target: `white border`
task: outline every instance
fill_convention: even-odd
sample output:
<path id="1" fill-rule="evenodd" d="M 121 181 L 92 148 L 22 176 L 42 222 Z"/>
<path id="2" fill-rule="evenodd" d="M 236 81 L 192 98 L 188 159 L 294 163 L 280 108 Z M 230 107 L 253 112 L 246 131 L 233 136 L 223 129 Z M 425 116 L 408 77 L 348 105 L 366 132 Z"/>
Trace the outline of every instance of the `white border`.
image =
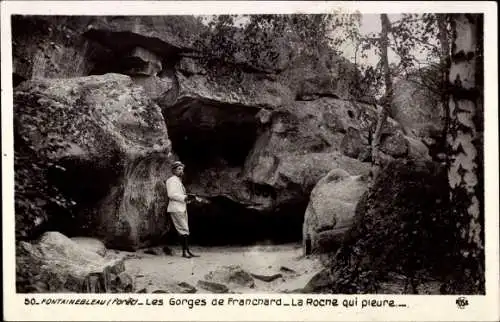
<path id="1" fill-rule="evenodd" d="M 498 120 L 497 29 L 496 2 L 316 2 L 206 1 L 61 1 L 3 1 L 1 5 L 1 15 L 2 117 L 2 210 L 4 251 L 3 255 L 4 271 L 4 319 L 9 320 L 165 320 L 217 320 L 221 321 L 238 320 L 301 320 L 306 321 L 329 320 L 371 320 L 375 321 L 428 320 L 459 321 L 482 320 L 499 320 L 499 270 L 498 243 L 499 239 L 498 142 Z M 266 307 L 260 306 L 248 309 L 225 306 L 220 307 L 208 306 L 194 308 L 163 306 L 126 306 L 114 307 L 52 305 L 48 306 L 24 306 L 24 298 L 47 298 L 47 295 L 19 295 L 15 293 L 14 220 L 13 211 L 13 153 L 11 53 L 10 14 L 109 15 L 209 14 L 225 13 L 314 13 L 339 11 L 348 13 L 358 10 L 362 13 L 484 12 L 485 16 L 485 143 L 486 151 L 485 156 L 486 248 L 486 296 L 468 296 L 469 306 L 461 310 L 455 305 L 456 296 L 357 296 L 359 301 L 364 298 L 393 299 L 397 302 L 408 304 L 407 308 L 385 309 L 345 309 L 341 306 L 321 308 L 305 307 Z M 309 298 L 323 298 L 352 299 L 356 296 L 328 295 L 280 295 L 283 301 L 288 301 Z M 127 298 L 127 295 L 89 295 L 77 294 L 70 297 L 96 299 Z M 228 298 L 229 295 L 196 295 L 175 295 L 178 298 L 204 298 L 209 302 L 214 298 Z M 146 299 L 163 298 L 165 302 L 174 295 L 135 295 L 134 298 Z M 251 295 L 240 295 L 239 298 L 256 298 Z"/>

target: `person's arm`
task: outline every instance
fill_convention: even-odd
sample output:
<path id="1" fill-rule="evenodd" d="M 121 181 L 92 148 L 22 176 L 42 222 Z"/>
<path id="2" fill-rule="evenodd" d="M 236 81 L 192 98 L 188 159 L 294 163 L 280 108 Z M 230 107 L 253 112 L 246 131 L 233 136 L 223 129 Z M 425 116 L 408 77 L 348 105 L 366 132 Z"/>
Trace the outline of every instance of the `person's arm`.
<path id="1" fill-rule="evenodd" d="M 167 183 L 167 192 L 169 199 L 181 202 L 185 202 L 187 197 L 183 192 L 179 182 L 176 180 L 168 180 Z"/>

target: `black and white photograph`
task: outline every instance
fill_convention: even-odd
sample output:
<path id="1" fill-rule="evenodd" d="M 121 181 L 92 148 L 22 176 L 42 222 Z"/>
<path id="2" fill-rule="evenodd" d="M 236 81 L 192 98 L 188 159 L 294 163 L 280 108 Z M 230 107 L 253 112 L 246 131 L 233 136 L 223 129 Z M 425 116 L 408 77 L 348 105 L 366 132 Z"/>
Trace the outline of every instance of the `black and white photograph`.
<path id="1" fill-rule="evenodd" d="M 11 122 L 11 146 L 2 146 L 4 162 L 8 150 L 11 163 L 2 162 L 3 185 L 12 184 L 12 211 L 3 214 L 12 218 L 11 230 L 16 294 L 91 293 L 201 296 L 215 294 L 227 295 L 241 307 L 277 300 L 286 295 L 449 295 L 455 308 L 469 305 L 468 296 L 487 296 L 486 230 L 499 228 L 485 225 L 486 212 L 485 181 L 499 179 L 485 175 L 485 113 L 499 108 L 485 102 L 485 12 L 385 11 L 374 13 L 336 9 L 321 13 L 281 13 L 161 14 L 13 14 L 9 15 L 12 90 L 10 120 L 2 113 L 2 137 L 6 122 Z M 273 295 L 272 299 L 237 295 Z M 369 306 L 387 305 L 377 298 Z M 13 177 L 5 182 L 8 169 Z"/>

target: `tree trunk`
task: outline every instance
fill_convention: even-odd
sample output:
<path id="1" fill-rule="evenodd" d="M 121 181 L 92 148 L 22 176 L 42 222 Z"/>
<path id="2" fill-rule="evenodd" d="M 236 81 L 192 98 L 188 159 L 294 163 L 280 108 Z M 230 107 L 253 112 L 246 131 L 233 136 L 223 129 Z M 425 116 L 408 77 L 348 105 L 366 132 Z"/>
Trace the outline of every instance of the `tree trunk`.
<path id="1" fill-rule="evenodd" d="M 387 14 L 380 14 L 382 30 L 381 28 L 380 43 L 381 56 L 380 57 L 384 75 L 385 90 L 385 94 L 379 108 L 377 118 L 377 122 L 372 142 L 372 172 L 375 178 L 377 176 L 381 166 L 380 144 L 383 127 L 387 117 L 390 106 L 392 102 L 392 95 L 393 91 L 392 84 L 392 77 L 389 65 L 388 56 L 388 50 L 389 44 L 388 39 L 388 35 L 390 31 L 391 25 Z"/>
<path id="2" fill-rule="evenodd" d="M 440 144 L 440 151 L 444 151 L 446 148 L 446 144 L 450 119 L 448 103 L 449 99 L 448 78 L 450 66 L 450 50 L 448 30 L 447 28 L 448 24 L 448 14 L 437 14 L 438 34 L 438 38 L 440 43 L 441 49 L 440 72 L 440 83 L 441 103 L 443 104 L 444 116 L 444 120 L 442 136 L 442 141 Z M 448 166 L 449 160 L 446 153 L 446 163 Z"/>
<path id="3" fill-rule="evenodd" d="M 449 77 L 450 94 L 448 103 L 450 119 L 450 125 L 447 138 L 449 163 L 448 176 L 450 191 L 451 210 L 456 222 L 457 231 L 458 263 L 457 271 L 459 275 L 454 277 L 454 291 L 460 293 L 484 293 L 484 229 L 483 186 L 482 141 L 482 49 L 481 45 L 482 33 L 482 15 L 460 14 L 453 17 L 452 22 L 453 37 L 451 63 Z"/>

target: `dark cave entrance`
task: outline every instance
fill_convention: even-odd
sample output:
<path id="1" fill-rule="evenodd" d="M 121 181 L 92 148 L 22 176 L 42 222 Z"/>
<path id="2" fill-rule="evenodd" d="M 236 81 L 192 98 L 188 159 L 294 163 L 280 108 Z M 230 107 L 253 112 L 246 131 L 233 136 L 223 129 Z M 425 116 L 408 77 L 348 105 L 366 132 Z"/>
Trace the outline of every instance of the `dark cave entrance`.
<path id="1" fill-rule="evenodd" d="M 198 245 L 213 246 L 229 245 L 234 246 L 294 243 L 300 242 L 302 237 L 302 225 L 307 202 L 297 202 L 288 204 L 280 209 L 270 212 L 263 212 L 246 208 L 242 205 L 221 196 L 212 198 L 210 205 L 193 205 L 189 207 L 189 214 L 191 238 L 192 242 Z"/>
<path id="2" fill-rule="evenodd" d="M 247 204 L 239 202 L 215 191 L 223 184 L 241 184 L 241 189 L 248 189 L 249 183 L 242 180 L 212 182 L 204 176 L 215 173 L 231 172 L 241 174 L 246 160 L 260 134 L 259 125 L 255 116 L 258 110 L 243 106 L 227 105 L 218 105 L 191 99 L 184 102 L 180 102 L 163 112 L 166 121 L 173 150 L 186 165 L 184 182 L 187 188 L 196 186 L 206 190 L 208 203 L 197 204 L 193 203 L 188 206 L 192 243 L 205 246 L 230 245 L 280 244 L 282 243 L 301 242 L 303 217 L 308 200 L 296 200 L 271 211 L 257 210 Z M 254 193 L 275 196 L 278 192 L 269 187 L 251 187 Z M 175 231 L 170 237 L 175 240 Z M 208 188 L 207 183 L 214 185 Z"/>
<path id="3" fill-rule="evenodd" d="M 233 167 L 242 166 L 258 135 L 258 126 L 255 119 L 256 109 L 251 110 L 247 107 L 231 106 L 217 106 L 209 103 L 196 100 L 189 100 L 188 102 L 175 104 L 177 105 L 169 109 L 164 113 L 170 138 L 175 152 L 179 157 L 192 171 L 204 169 L 222 162 L 228 166 Z"/>

